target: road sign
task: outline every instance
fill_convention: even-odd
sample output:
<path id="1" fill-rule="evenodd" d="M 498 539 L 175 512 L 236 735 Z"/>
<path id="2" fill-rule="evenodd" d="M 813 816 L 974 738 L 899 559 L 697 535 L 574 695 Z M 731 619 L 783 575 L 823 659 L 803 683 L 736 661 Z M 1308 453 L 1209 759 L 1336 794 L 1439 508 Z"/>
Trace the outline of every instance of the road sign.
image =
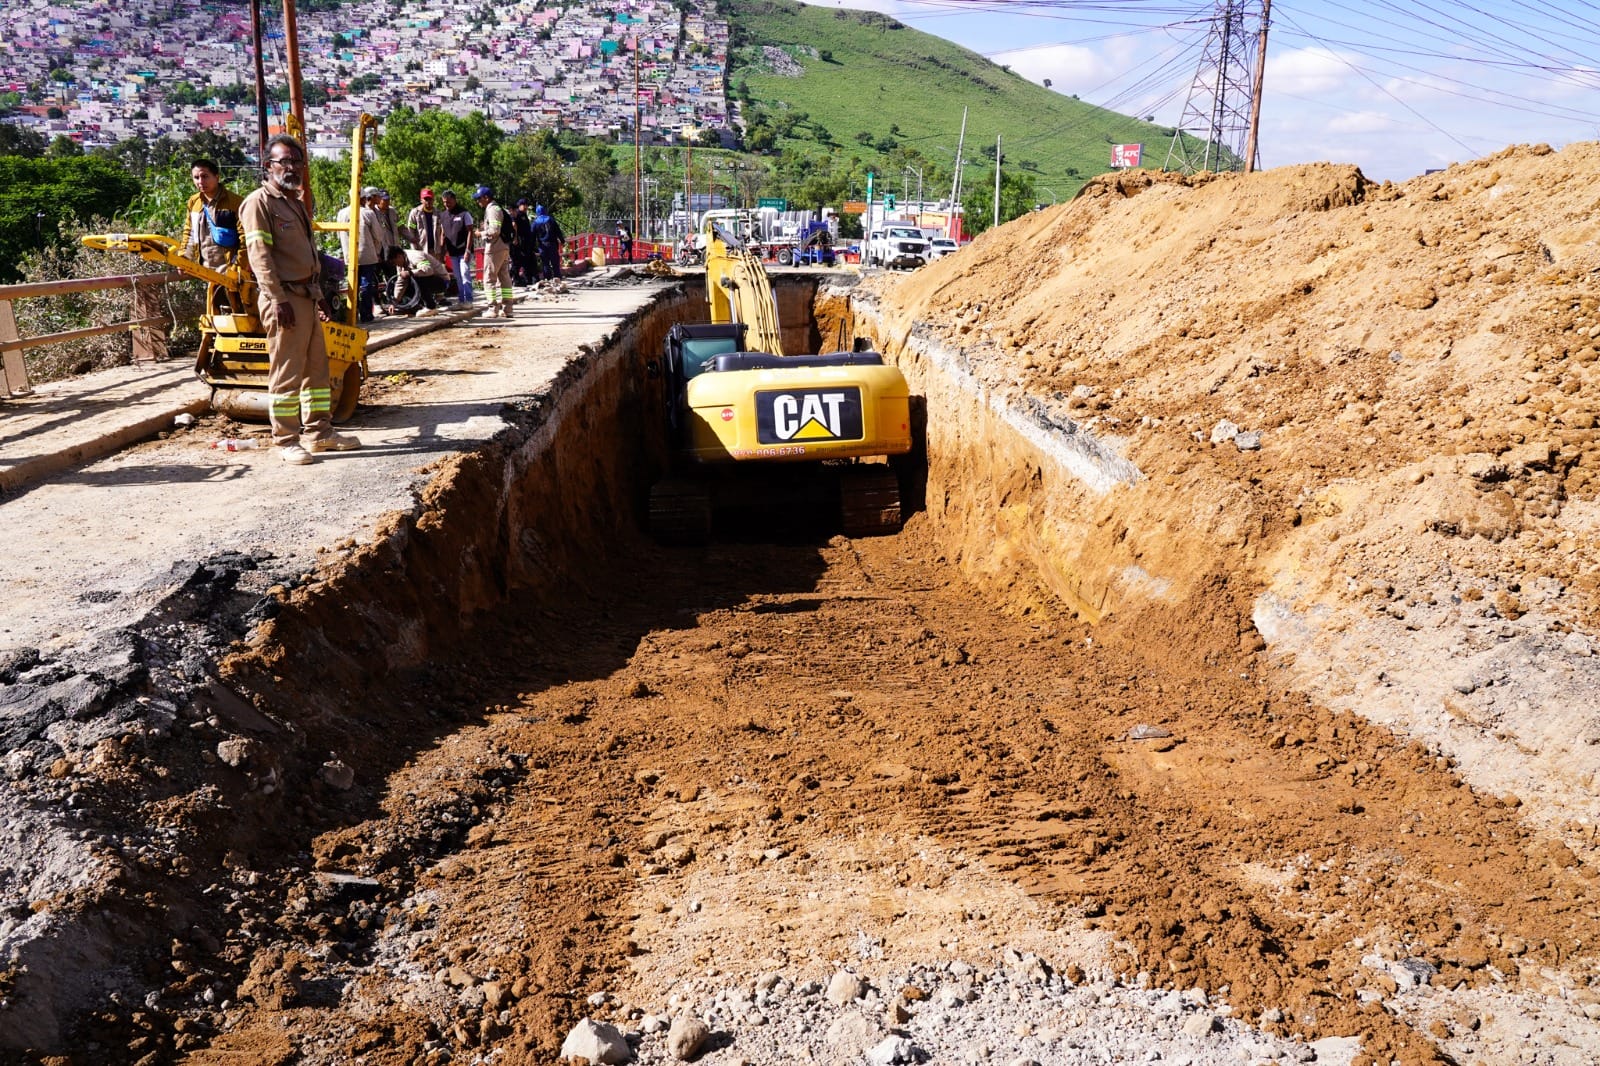
<path id="1" fill-rule="evenodd" d="M 788 200 L 785 198 L 758 198 L 758 208 L 773 208 L 780 211 L 788 211 Z"/>

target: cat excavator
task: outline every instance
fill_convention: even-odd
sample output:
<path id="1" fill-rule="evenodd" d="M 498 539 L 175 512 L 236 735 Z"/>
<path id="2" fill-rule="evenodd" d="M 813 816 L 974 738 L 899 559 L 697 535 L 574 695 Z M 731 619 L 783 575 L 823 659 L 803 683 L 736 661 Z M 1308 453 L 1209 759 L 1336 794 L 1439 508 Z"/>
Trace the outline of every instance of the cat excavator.
<path id="1" fill-rule="evenodd" d="M 831 511 L 846 535 L 894 533 L 903 521 L 899 477 L 888 459 L 908 455 L 913 447 L 909 389 L 903 374 L 870 349 L 808 354 L 785 354 L 772 284 L 758 255 L 743 240 L 713 222 L 706 232 L 706 283 L 710 322 L 674 325 L 666 338 L 664 357 L 649 368 L 662 379 L 670 472 L 651 487 L 648 516 L 651 533 L 665 543 L 700 543 L 710 538 L 718 514 L 736 509 L 769 518 L 794 505 L 808 518 Z"/>
<path id="2" fill-rule="evenodd" d="M 167 265 L 207 285 L 206 307 L 199 319 L 200 342 L 195 365 L 196 374 L 212 389 L 212 409 L 242 421 L 268 422 L 269 408 L 267 381 L 269 354 L 266 332 L 257 312 L 257 288 L 242 247 L 235 247 L 223 269 L 215 269 L 182 254 L 181 242 L 161 234 L 108 233 L 82 237 L 84 245 L 100 250 L 125 251 L 153 263 Z M 357 326 L 357 307 L 353 297 L 348 301 L 346 321 L 321 323 L 329 359 L 333 422 L 346 422 L 357 409 L 360 386 L 367 374 L 367 331 Z M 378 124 L 373 116 L 363 113 L 354 129 L 351 156 L 351 194 L 349 220 L 340 222 L 313 221 L 314 231 L 346 233 L 352 263 L 358 256 L 361 181 L 365 133 Z"/>

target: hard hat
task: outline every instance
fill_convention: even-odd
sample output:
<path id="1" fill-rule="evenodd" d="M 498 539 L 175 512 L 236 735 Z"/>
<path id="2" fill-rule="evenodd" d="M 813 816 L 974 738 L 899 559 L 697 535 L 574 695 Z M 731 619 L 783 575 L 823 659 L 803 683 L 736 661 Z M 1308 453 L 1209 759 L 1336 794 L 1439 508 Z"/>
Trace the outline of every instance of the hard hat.
<path id="1" fill-rule="evenodd" d="M 361 199 L 371 199 L 379 195 L 380 190 L 376 187 L 370 186 L 362 188 L 360 195 Z"/>
<path id="2" fill-rule="evenodd" d="M 488 185 L 480 184 L 476 189 L 473 195 L 474 200 L 492 197 L 492 190 Z"/>

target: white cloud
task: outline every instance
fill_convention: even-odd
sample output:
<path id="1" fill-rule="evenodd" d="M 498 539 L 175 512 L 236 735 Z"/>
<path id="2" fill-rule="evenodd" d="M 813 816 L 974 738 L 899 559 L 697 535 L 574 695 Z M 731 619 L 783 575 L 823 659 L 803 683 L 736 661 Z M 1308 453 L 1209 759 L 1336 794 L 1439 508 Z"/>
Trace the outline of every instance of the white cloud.
<path id="1" fill-rule="evenodd" d="M 993 62 L 1009 67 L 1020 76 L 1040 84 L 1049 78 L 1055 91 L 1070 95 L 1087 93 L 1106 83 L 1124 70 L 1127 62 L 1127 47 L 1086 47 L 1081 45 L 1055 43 L 997 53 L 989 57 Z"/>
<path id="2" fill-rule="evenodd" d="M 1360 80 L 1345 57 L 1327 48 L 1316 47 L 1291 51 L 1274 55 L 1269 52 L 1263 79 L 1268 92 L 1278 91 L 1299 95 L 1333 94 L 1347 91 L 1352 80 Z"/>
<path id="3" fill-rule="evenodd" d="M 1329 120 L 1323 128 L 1328 134 L 1347 135 L 1366 135 L 1381 134 L 1393 136 L 1405 135 L 1393 115 L 1366 110 L 1338 115 Z"/>

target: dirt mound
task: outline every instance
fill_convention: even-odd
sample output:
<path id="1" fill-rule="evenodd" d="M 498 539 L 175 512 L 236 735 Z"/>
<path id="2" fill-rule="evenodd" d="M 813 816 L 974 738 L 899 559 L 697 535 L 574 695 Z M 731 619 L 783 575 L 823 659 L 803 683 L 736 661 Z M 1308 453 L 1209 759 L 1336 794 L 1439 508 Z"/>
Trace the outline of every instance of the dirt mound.
<path id="1" fill-rule="evenodd" d="M 1591 278 L 1600 266 L 1600 145 L 1518 147 L 1399 185 L 1370 183 L 1351 167 L 1308 165 L 1249 175 L 1120 174 L 1092 181 L 1074 202 L 1036 213 L 983 236 L 966 251 L 880 289 L 890 334 L 929 338 L 955 349 L 987 388 L 1051 405 L 1138 467 L 1110 496 L 1086 491 L 1072 578 L 1083 602 L 1124 618 L 1155 608 L 1205 624 L 1180 626 L 1207 645 L 1219 580 L 1307 693 L 1332 706 L 1359 712 L 1461 754 L 1476 784 L 1540 801 L 1535 815 L 1586 847 L 1598 814 L 1591 797 L 1600 732 L 1594 664 L 1596 499 L 1599 312 Z"/>

